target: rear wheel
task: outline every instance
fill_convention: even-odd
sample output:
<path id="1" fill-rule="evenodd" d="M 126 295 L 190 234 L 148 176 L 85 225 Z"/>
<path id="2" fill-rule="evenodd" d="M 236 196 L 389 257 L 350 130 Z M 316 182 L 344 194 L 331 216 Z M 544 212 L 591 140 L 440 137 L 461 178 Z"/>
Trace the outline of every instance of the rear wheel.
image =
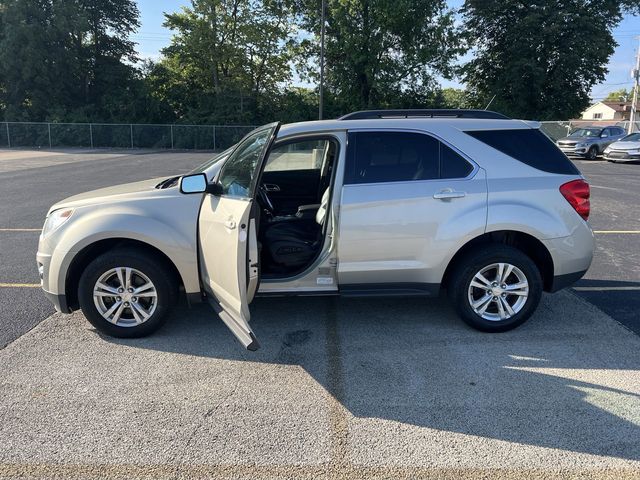
<path id="1" fill-rule="evenodd" d="M 595 146 L 590 147 L 585 156 L 587 160 L 594 160 L 596 159 L 598 154 L 598 150 L 597 146 L 593 145 Z"/>
<path id="2" fill-rule="evenodd" d="M 97 329 L 103 333 L 114 337 L 129 338 L 145 336 L 155 331 L 163 324 L 168 311 L 177 298 L 177 286 L 175 276 L 162 260 L 141 250 L 131 249 L 117 249 L 103 254 L 90 263 L 82 274 L 79 284 L 78 297 L 81 308 L 88 321 Z"/>
<path id="3" fill-rule="evenodd" d="M 512 329 L 523 323 L 534 313 L 540 300 L 542 292 L 542 281 L 540 273 L 534 262 L 520 250 L 506 245 L 481 246 L 482 250 L 468 254 L 459 261 L 452 274 L 448 290 L 458 314 L 467 324 L 479 330 L 489 332 L 500 332 Z"/>

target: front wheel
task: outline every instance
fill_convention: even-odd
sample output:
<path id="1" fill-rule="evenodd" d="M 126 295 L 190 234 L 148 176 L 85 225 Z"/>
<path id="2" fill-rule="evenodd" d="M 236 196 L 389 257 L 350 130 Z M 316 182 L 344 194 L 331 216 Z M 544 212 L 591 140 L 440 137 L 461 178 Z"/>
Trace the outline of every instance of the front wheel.
<path id="1" fill-rule="evenodd" d="M 590 160 L 594 160 L 597 158 L 598 152 L 598 147 L 594 146 L 593 146 L 589 148 L 586 155 L 586 159 Z"/>
<path id="2" fill-rule="evenodd" d="M 495 245 L 485 246 L 479 245 L 480 251 L 466 255 L 459 261 L 452 274 L 451 281 L 448 287 L 449 295 L 460 317 L 469 325 L 479 330 L 489 332 L 501 332 L 513 329 L 527 320 L 536 310 L 542 294 L 542 281 L 540 273 L 534 262 L 520 250 L 506 245 Z"/>
<path id="3" fill-rule="evenodd" d="M 99 331 L 112 337 L 129 338 L 145 336 L 157 330 L 163 323 L 169 309 L 177 298 L 177 287 L 175 277 L 162 260 L 144 251 L 132 249 L 118 249 L 109 251 L 93 260 L 87 267 L 80 278 L 78 293 L 80 306 L 87 320 Z"/>

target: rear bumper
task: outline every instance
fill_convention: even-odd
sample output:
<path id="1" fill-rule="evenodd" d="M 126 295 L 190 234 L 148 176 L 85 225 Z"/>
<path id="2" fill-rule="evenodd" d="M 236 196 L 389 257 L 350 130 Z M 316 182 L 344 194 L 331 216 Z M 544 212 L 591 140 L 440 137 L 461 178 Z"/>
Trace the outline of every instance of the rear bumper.
<path id="1" fill-rule="evenodd" d="M 542 242 L 552 257 L 553 265 L 553 278 L 551 284 L 547 284 L 548 291 L 554 292 L 571 285 L 582 278 L 591 265 L 595 248 L 595 239 L 592 230 L 586 222 L 581 220 L 576 223 L 572 235 L 565 237 L 542 240 Z"/>
<path id="2" fill-rule="evenodd" d="M 587 270 L 583 270 L 585 271 L 581 271 L 568 274 L 554 276 L 552 284 L 550 290 L 551 293 L 556 292 L 572 285 L 582 278 L 585 274 Z"/>

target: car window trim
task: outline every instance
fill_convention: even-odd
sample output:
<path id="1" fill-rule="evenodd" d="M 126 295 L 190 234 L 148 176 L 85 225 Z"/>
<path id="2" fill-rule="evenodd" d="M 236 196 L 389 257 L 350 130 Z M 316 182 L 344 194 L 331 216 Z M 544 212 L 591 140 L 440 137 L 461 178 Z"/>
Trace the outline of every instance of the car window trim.
<path id="1" fill-rule="evenodd" d="M 450 148 L 459 155 L 473 167 L 470 173 L 465 177 L 438 178 L 432 179 L 410 180 L 398 180 L 387 182 L 348 183 L 344 183 L 345 186 L 358 185 L 402 184 L 410 183 L 423 182 L 454 181 L 471 180 L 477 173 L 481 167 L 467 155 L 455 146 L 438 135 L 434 133 L 419 129 L 397 128 L 379 128 L 367 127 L 365 128 L 357 128 L 347 129 L 347 138 L 350 132 L 356 133 L 361 132 L 381 132 L 404 133 L 416 133 L 430 137 Z M 439 163 L 441 160 L 441 150 L 439 147 Z M 438 174 L 441 175 L 441 170 Z"/>

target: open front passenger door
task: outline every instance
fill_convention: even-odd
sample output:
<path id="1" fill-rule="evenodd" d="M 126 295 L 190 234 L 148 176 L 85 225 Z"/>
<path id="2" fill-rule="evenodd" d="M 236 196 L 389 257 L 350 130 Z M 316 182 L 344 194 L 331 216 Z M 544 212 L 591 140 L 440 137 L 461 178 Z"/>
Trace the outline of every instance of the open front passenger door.
<path id="1" fill-rule="evenodd" d="M 279 122 L 259 128 L 243 139 L 225 163 L 218 177 L 215 192 L 205 194 L 199 217 L 199 255 L 201 279 L 212 305 L 220 317 L 242 344 L 249 350 L 257 350 L 259 345 L 249 324 L 250 314 L 248 306 L 258 285 L 258 256 L 256 222 L 252 214 L 258 178 L 266 156 L 279 128 Z"/>

